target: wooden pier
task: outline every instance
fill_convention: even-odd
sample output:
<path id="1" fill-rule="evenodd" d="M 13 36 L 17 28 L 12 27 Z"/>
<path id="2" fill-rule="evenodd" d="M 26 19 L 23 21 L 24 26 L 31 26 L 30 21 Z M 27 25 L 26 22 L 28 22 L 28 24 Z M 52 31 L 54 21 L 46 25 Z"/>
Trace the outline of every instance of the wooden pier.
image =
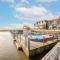
<path id="1" fill-rule="evenodd" d="M 41 60 L 60 60 L 60 41 L 47 53 Z"/>
<path id="2" fill-rule="evenodd" d="M 59 41 L 58 38 L 55 38 L 55 39 L 51 41 L 47 41 L 46 43 L 38 42 L 31 41 L 23 37 L 23 31 L 13 31 L 15 30 L 11 31 L 12 37 L 13 35 L 13 40 L 17 40 L 15 41 L 15 45 L 17 46 L 17 49 L 22 48 L 22 49 L 26 55 L 28 57 L 29 57 L 33 56 L 37 54 L 41 54 L 46 51 L 46 53 L 45 54 L 53 48 L 57 43 Z M 47 31 L 46 30 L 46 32 L 47 32 Z M 58 32 L 59 32 L 59 31 L 58 30 Z M 56 33 L 57 33 L 57 32 L 56 31 Z"/>
<path id="3" fill-rule="evenodd" d="M 47 51 L 48 52 L 50 49 L 52 49 L 52 48 L 55 44 L 57 44 L 57 43 L 59 40 L 56 39 L 52 41 L 48 41 L 46 43 L 42 43 L 42 42 L 34 42 L 34 41 L 30 41 L 30 40 L 24 40 L 24 37 L 20 36 L 22 39 L 20 40 L 20 38 L 17 38 L 17 36 L 16 36 L 16 39 L 15 39 L 16 41 L 15 41 L 15 45 L 16 45 L 17 49 L 21 49 L 21 47 L 25 54 L 26 54 L 27 57 L 30 57 L 36 55 L 36 54 L 40 54 L 43 53 L 44 51 Z M 17 34 L 18 35 L 18 34 Z M 19 41 L 19 42 L 18 42 Z"/>

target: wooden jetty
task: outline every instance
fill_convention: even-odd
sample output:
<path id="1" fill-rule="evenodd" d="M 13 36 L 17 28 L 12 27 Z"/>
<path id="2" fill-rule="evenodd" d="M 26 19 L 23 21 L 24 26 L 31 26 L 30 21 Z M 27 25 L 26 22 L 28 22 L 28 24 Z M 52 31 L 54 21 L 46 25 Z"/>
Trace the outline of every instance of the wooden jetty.
<path id="1" fill-rule="evenodd" d="M 22 48 L 25 53 L 28 57 L 33 56 L 36 54 L 40 54 L 45 51 L 49 51 L 53 46 L 54 48 L 54 44 L 55 46 L 59 40 L 55 39 L 52 41 L 48 41 L 45 43 L 40 42 L 36 42 L 28 40 L 28 38 L 26 39 L 25 37 L 25 40 L 23 36 L 22 35 L 24 34 L 20 33 L 24 30 L 22 29 L 23 30 L 17 29 L 19 30 L 15 29 L 7 29 L 3 30 L 4 29 L 0 30 L 0 32 L 5 32 L 6 31 L 11 32 L 11 33 L 13 37 L 13 41 L 14 41 L 17 48 L 17 49 Z M 31 29 L 31 33 L 32 32 L 38 33 L 37 32 L 40 34 L 40 33 L 43 34 L 52 34 L 50 35 L 57 33 L 60 33 L 60 30 L 39 30 L 35 31 L 37 30 Z M 28 31 L 25 30 L 26 33 L 30 32 L 27 30 Z M 27 35 L 27 37 L 28 37 L 28 36 Z M 60 40 L 60 37 L 59 38 Z M 59 35 L 60 35 L 60 34 L 59 34 Z"/>
<path id="2" fill-rule="evenodd" d="M 47 54 L 40 60 L 60 60 L 60 42 L 58 42 Z"/>
<path id="3" fill-rule="evenodd" d="M 20 46 L 24 52 L 27 56 L 28 57 L 34 56 L 34 55 L 38 54 L 42 54 L 43 52 L 51 50 L 57 43 L 59 40 L 55 39 L 54 39 L 50 41 L 44 42 L 46 43 L 40 42 L 35 42 L 28 39 L 29 36 L 27 35 L 31 32 L 29 31 L 26 30 L 22 31 L 13 31 L 11 32 L 14 40 L 20 41 L 19 42 Z M 18 45 L 18 44 L 19 43 L 15 44 Z M 25 36 L 25 34 L 26 34 L 26 35 Z M 19 36 L 19 37 L 18 38 L 18 36 Z"/>
<path id="4" fill-rule="evenodd" d="M 44 51 L 49 51 L 58 41 L 57 40 L 54 40 L 54 41 L 49 41 L 45 43 L 42 43 L 42 42 L 34 42 L 34 41 L 31 41 L 29 42 L 28 40 L 27 42 L 24 42 L 24 40 L 23 41 L 21 41 L 21 46 L 22 46 L 22 48 L 25 53 L 29 57 L 36 55 L 36 54 L 40 54 L 43 53 Z M 23 43 L 26 43 L 26 44 Z M 28 44 L 26 45 L 26 44 Z"/>
<path id="5" fill-rule="evenodd" d="M 38 42 L 32 41 L 28 38 L 32 36 L 28 35 L 34 32 L 32 31 L 34 31 L 35 34 L 40 34 L 41 31 L 43 35 L 44 34 L 49 34 L 49 36 L 51 32 L 53 35 L 56 31 L 56 33 L 60 33 L 60 30 L 42 30 L 36 31 L 31 29 L 28 27 L 24 26 L 22 31 L 20 30 L 11 30 L 11 33 L 13 37 L 13 39 L 19 41 L 21 47 L 24 52 L 27 56 L 27 57 L 34 56 L 36 54 L 41 54 L 42 52 L 49 51 L 51 48 L 52 50 L 52 46 L 53 48 L 55 44 L 56 45 L 59 40 L 57 39 L 59 38 L 54 37 L 56 38 L 52 39 L 51 40 L 44 43 L 45 42 Z"/>

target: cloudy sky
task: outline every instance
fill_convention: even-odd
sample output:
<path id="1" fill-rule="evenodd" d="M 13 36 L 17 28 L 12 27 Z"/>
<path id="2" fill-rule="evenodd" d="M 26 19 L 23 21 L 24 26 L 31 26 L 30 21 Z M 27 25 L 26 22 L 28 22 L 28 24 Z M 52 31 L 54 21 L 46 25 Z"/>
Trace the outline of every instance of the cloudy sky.
<path id="1" fill-rule="evenodd" d="M 42 19 L 47 20 L 48 20 L 52 19 L 57 18 L 60 16 L 60 0 L 0 0 L 0 27 L 13 27 L 23 25 L 27 24 L 26 25 L 30 24 L 29 25 L 33 24 L 32 25 L 38 20 L 44 20 Z"/>

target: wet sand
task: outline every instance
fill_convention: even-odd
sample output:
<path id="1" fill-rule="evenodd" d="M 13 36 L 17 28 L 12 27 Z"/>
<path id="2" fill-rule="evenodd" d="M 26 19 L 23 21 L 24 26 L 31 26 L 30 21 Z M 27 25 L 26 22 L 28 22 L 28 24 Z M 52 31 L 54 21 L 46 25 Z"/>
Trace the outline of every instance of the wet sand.
<path id="1" fill-rule="evenodd" d="M 23 51 L 18 51 L 15 46 L 14 46 L 12 37 L 10 33 L 8 32 L 0 32 L 0 60 L 29 60 L 25 55 Z"/>

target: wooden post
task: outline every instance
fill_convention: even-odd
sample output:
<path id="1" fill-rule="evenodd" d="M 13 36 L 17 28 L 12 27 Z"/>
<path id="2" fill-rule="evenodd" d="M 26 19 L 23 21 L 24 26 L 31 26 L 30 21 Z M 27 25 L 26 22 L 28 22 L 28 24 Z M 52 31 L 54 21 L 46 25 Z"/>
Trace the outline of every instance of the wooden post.
<path id="1" fill-rule="evenodd" d="M 30 50 L 30 38 L 28 41 L 28 50 Z"/>

